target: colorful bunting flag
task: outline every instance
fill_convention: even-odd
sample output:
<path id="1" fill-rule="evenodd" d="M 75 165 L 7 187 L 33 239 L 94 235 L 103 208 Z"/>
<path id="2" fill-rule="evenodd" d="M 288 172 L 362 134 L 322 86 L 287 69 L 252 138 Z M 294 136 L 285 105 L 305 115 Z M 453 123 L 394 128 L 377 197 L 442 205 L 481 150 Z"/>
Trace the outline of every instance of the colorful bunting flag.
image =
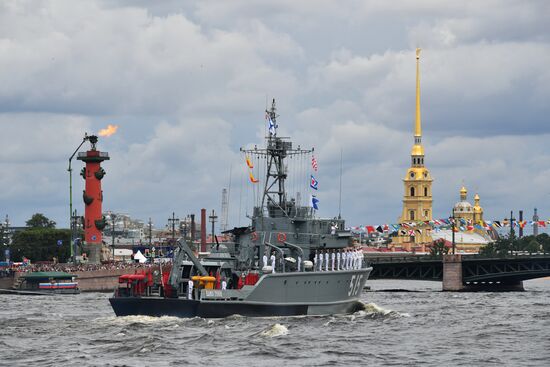
<path id="1" fill-rule="evenodd" d="M 252 172 L 249 172 L 249 177 L 251 182 L 253 183 L 257 183 L 260 181 L 254 177 Z"/>
<path id="2" fill-rule="evenodd" d="M 254 166 L 252 162 L 248 156 L 245 157 L 247 166 L 251 169 L 255 167 Z"/>

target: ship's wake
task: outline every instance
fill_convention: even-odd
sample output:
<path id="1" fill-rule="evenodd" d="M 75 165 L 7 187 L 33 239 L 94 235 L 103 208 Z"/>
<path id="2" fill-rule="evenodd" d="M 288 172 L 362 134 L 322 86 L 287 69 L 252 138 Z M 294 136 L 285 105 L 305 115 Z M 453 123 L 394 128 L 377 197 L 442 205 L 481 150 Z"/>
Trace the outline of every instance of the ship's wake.
<path id="1" fill-rule="evenodd" d="M 103 322 L 108 324 L 124 326 L 137 325 L 153 325 L 157 324 L 160 325 L 173 324 L 178 322 L 182 322 L 183 319 L 177 317 L 169 316 L 163 316 L 159 317 L 153 316 L 133 315 L 131 316 L 117 316 L 105 318 L 97 319 L 98 322 Z"/>

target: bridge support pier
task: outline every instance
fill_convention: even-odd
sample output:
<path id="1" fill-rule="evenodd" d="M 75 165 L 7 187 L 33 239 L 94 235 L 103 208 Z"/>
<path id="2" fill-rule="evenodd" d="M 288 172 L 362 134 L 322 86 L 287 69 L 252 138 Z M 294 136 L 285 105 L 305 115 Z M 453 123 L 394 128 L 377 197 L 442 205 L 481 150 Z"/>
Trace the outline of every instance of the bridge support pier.
<path id="1" fill-rule="evenodd" d="M 463 283 L 462 264 L 462 256 L 458 254 L 459 255 L 443 255 L 443 291 L 461 291 L 466 289 Z"/>
<path id="2" fill-rule="evenodd" d="M 443 291 L 466 291 L 470 292 L 481 291 L 492 291 L 496 292 L 513 291 L 523 291 L 524 289 L 522 281 L 516 281 L 512 280 L 508 281 L 491 281 L 469 282 L 465 284 L 463 280 L 463 264 L 461 255 L 457 254 L 458 255 L 443 255 Z"/>

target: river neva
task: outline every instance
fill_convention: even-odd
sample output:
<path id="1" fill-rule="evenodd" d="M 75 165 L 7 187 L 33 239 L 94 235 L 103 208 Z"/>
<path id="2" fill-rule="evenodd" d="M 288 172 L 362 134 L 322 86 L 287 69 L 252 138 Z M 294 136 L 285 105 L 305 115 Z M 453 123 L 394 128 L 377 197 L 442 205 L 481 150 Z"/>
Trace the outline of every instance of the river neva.
<path id="1" fill-rule="evenodd" d="M 360 365 L 487 366 L 501 365 L 520 366 L 547 366 L 550 355 L 550 278 L 525 282 L 525 292 L 494 293 L 458 293 L 440 292 L 441 283 L 405 281 L 368 281 L 373 291 L 362 293 L 365 310 L 346 316 L 272 318 L 246 318 L 235 316 L 224 319 L 182 319 L 171 317 L 115 317 L 108 303 L 109 294 L 88 293 L 72 296 L 24 296 L 0 295 L 0 366 L 169 366 L 198 365 L 297 366 Z"/>

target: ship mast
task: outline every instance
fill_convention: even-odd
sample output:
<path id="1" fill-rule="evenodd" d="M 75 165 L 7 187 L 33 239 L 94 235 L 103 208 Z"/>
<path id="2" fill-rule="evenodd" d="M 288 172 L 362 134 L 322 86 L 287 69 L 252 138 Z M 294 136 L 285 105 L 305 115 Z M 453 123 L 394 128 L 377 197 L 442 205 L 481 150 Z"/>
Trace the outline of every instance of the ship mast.
<path id="1" fill-rule="evenodd" d="M 285 181 L 287 178 L 287 174 L 284 163 L 285 159 L 290 156 L 304 155 L 312 153 L 314 149 L 306 150 L 299 148 L 293 149 L 290 138 L 277 136 L 277 117 L 275 99 L 273 99 L 271 109 L 266 110 L 266 118 L 269 124 L 269 131 L 266 137 L 267 143 L 267 148 L 256 148 L 247 150 L 241 148 L 241 151 L 247 154 L 259 156 L 266 159 L 266 176 L 261 204 L 261 210 L 267 207 L 269 216 L 273 217 L 280 216 L 288 216 L 295 204 L 287 200 L 287 196 L 285 188 Z"/>

